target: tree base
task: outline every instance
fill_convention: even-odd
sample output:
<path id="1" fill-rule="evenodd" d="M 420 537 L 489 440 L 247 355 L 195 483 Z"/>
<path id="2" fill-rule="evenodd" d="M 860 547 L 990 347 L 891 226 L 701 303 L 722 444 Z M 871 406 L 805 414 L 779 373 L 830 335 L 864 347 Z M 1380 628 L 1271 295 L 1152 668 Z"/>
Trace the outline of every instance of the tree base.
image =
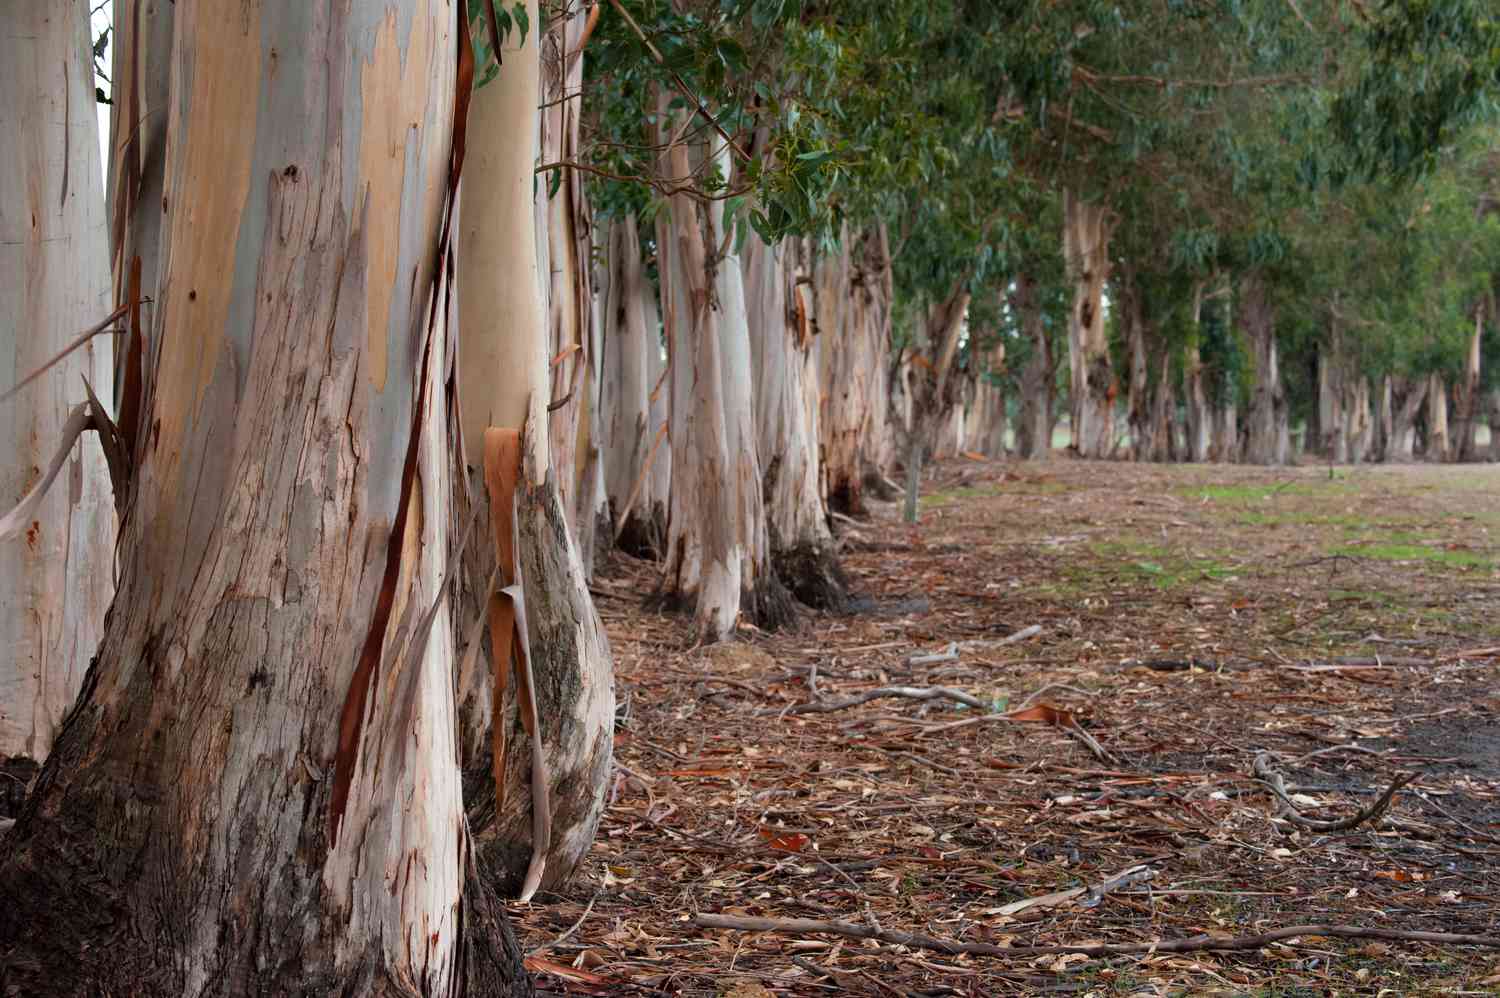
<path id="1" fill-rule="evenodd" d="M 778 577 L 796 599 L 808 607 L 837 613 L 842 612 L 848 603 L 848 580 L 831 546 L 808 543 L 773 553 L 773 563 Z"/>
<path id="2" fill-rule="evenodd" d="M 632 512 L 621 528 L 615 546 L 634 557 L 646 560 L 659 561 L 664 557 L 666 535 L 664 510 L 659 504 L 649 515 L 645 516 Z"/>
<path id="3" fill-rule="evenodd" d="M 13 756 L 0 763 L 0 819 L 13 819 L 19 816 L 26 799 L 30 787 L 41 766 L 37 761 L 24 756 Z"/>

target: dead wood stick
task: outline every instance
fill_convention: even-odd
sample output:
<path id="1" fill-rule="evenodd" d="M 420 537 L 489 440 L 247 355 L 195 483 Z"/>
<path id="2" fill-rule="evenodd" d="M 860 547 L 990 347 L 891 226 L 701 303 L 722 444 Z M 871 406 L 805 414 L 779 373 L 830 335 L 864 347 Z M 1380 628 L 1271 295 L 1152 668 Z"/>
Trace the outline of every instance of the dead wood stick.
<path id="1" fill-rule="evenodd" d="M 1307 818 L 1298 811 L 1286 790 L 1283 776 L 1270 768 L 1269 754 L 1263 752 L 1256 756 L 1253 765 L 1254 774 L 1274 792 L 1283 806 L 1283 815 L 1295 824 L 1314 831 L 1327 832 L 1350 830 L 1367 821 L 1377 819 L 1387 808 L 1396 792 L 1414 779 L 1417 774 L 1413 772 L 1399 772 L 1384 793 L 1371 805 L 1348 818 L 1330 821 Z"/>
<path id="2" fill-rule="evenodd" d="M 926 654 L 917 654 L 908 656 L 904 663 L 908 666 L 913 666 L 934 664 L 952 661 L 956 661 L 959 657 L 959 645 L 955 642 L 950 642 L 942 652 Z"/>
<path id="3" fill-rule="evenodd" d="M 998 957 L 1017 957 L 1069 953 L 1095 957 L 1141 953 L 1166 953 L 1255 950 L 1272 943 L 1302 936 L 1323 936 L 1475 946 L 1500 949 L 1500 936 L 1460 934 L 1333 924 L 1308 924 L 1287 926 L 1256 935 L 1232 937 L 1203 934 L 1179 939 L 1136 943 L 1092 944 L 1068 944 L 1005 947 L 982 943 L 971 943 L 891 930 L 877 930 L 857 923 L 796 918 L 768 918 L 699 914 L 692 919 L 698 927 L 799 935 L 822 933 L 876 941 L 946 953 Z"/>
<path id="4" fill-rule="evenodd" d="M 989 710 L 992 705 L 961 691 L 946 687 L 924 687 L 890 686 L 867 691 L 858 695 L 834 701 L 803 703 L 780 709 L 769 709 L 758 712 L 763 715 L 789 715 L 832 712 L 860 705 L 877 699 L 888 698 L 899 698 L 925 701 L 939 699 L 952 700 L 978 710 Z"/>

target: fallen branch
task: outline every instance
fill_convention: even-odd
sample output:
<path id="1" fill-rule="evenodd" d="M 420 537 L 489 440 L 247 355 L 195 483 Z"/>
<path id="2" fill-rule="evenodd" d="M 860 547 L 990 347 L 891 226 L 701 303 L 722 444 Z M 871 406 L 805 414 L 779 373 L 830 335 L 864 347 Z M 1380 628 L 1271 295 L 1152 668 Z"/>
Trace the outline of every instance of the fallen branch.
<path id="1" fill-rule="evenodd" d="M 1262 752 L 1256 756 L 1253 765 L 1254 774 L 1274 792 L 1283 806 L 1282 815 L 1300 827 L 1320 832 L 1346 831 L 1378 818 L 1384 813 L 1397 791 L 1415 779 L 1417 774 L 1412 772 L 1399 772 L 1384 793 L 1371 805 L 1348 818 L 1331 821 L 1307 818 L 1298 811 L 1286 790 L 1283 776 L 1270 768 L 1270 754 Z"/>
<path id="2" fill-rule="evenodd" d="M 1167 953 L 1256 950 L 1272 943 L 1303 936 L 1321 936 L 1475 946 L 1500 949 L 1500 936 L 1491 936 L 1394 929 L 1335 924 L 1308 924 L 1288 926 L 1256 935 L 1232 937 L 1203 934 L 1180 939 L 1133 943 L 1097 944 L 1066 944 L 1004 947 L 991 944 L 965 942 L 891 930 L 879 930 L 852 922 L 697 914 L 692 920 L 697 927 L 800 935 L 820 933 L 870 940 L 952 954 L 1005 957 L 1074 953 L 1092 957 L 1144 953 Z"/>
<path id="3" fill-rule="evenodd" d="M 956 661 L 959 657 L 959 645 L 955 642 L 950 642 L 942 652 L 908 656 L 904 664 L 908 666 L 914 666 L 935 664 L 952 661 Z"/>
<path id="4" fill-rule="evenodd" d="M 975 709 L 988 711 L 992 705 L 973 696 L 948 687 L 920 687 L 892 686 L 874 689 L 842 700 L 804 703 L 784 708 L 759 711 L 760 715 L 790 715 L 831 712 L 857 706 L 877 699 L 888 698 L 899 698 L 925 701 L 941 699 L 955 701 Z"/>

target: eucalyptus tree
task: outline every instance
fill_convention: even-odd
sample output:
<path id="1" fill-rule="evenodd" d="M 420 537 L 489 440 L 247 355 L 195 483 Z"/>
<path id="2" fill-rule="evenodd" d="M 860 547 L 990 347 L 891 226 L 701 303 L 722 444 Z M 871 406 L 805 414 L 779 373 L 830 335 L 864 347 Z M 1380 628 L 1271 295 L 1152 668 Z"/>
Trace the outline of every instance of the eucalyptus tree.
<path id="1" fill-rule="evenodd" d="M 0 134 L 7 136 L 0 150 L 0 328 L 6 340 L 0 354 L 0 381 L 6 389 L 37 372 L 41 374 L 0 403 L 0 437 L 5 443 L 6 464 L 0 475 L 0 500 L 8 510 L 34 497 L 6 521 L 6 538 L 0 545 L 0 625 L 8 652 L 0 666 L 0 761 L 18 757 L 40 762 L 47 754 L 97 649 L 113 585 L 114 518 L 104 455 L 93 437 L 85 437 L 75 450 L 57 450 L 66 433 L 90 422 L 89 391 L 111 393 L 113 356 L 106 339 L 88 336 L 61 360 L 56 359 L 83 330 L 112 331 L 110 316 L 109 243 L 105 218 L 87 3 L 38 4 L 14 0 L 0 7 Z M 66 468 L 69 487 L 46 491 L 40 482 Z"/>

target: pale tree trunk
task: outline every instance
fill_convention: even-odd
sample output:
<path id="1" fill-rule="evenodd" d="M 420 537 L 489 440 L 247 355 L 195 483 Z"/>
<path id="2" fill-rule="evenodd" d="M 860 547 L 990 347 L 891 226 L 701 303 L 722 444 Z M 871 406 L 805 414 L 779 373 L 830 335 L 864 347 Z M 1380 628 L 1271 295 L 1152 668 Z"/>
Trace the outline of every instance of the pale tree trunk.
<path id="1" fill-rule="evenodd" d="M 970 439 L 970 447 L 987 457 L 1002 458 L 1007 454 L 1006 439 L 1007 429 L 1006 396 L 1001 380 L 1005 366 L 1005 346 L 1001 341 L 988 351 L 987 369 L 976 382 Z"/>
<path id="2" fill-rule="evenodd" d="M 110 314 L 110 280 L 87 4 L 3 0 L 0 9 L 0 249 L 0 385 L 7 389 L 45 366 L 72 339 Z M 46 493 L 20 537 L 0 542 L 0 630 L 6 651 L 0 662 L 0 762 L 17 755 L 39 763 L 44 758 L 97 650 L 113 586 L 114 508 L 103 455 L 95 438 L 87 435 L 66 459 L 67 480 Z M 71 408 L 87 399 L 85 380 L 107 396 L 112 386 L 111 350 L 106 336 L 83 345 L 0 406 L 0 437 L 6 456 L 0 471 L 0 504 L 10 511 L 38 481 L 61 443 Z"/>
<path id="3" fill-rule="evenodd" d="M 1374 437 L 1369 381 L 1366 377 L 1350 378 L 1345 381 L 1344 422 L 1343 438 L 1347 443 L 1347 458 L 1351 463 L 1358 464 L 1369 461 Z"/>
<path id="4" fill-rule="evenodd" d="M 595 292 L 588 308 L 588 341 L 586 347 L 578 437 L 578 497 L 576 507 L 579 552 L 586 581 L 593 581 L 597 563 L 607 556 L 613 545 L 612 522 L 604 476 L 604 456 L 609 446 L 605 431 L 603 325 L 599 296 Z M 592 275 L 589 284 L 596 284 L 597 275 Z"/>
<path id="5" fill-rule="evenodd" d="M 656 388 L 660 368 L 658 331 L 654 323 L 648 326 L 648 314 L 654 316 L 654 306 L 648 310 L 648 301 L 654 301 L 654 292 L 644 274 L 636 217 L 632 215 L 611 222 L 607 260 L 607 294 L 601 304 L 606 325 L 604 375 L 609 386 L 607 408 L 609 446 L 604 455 L 606 488 L 620 546 L 633 555 L 660 557 L 664 546 L 666 492 L 658 492 L 657 463 L 670 461 L 664 438 L 651 418 L 651 392 Z"/>
<path id="6" fill-rule="evenodd" d="M 650 438 L 654 441 L 659 437 L 664 441 L 649 466 L 646 487 L 655 500 L 649 511 L 651 521 L 660 525 L 656 558 L 665 556 L 665 529 L 672 477 L 672 450 L 667 439 L 671 418 L 671 389 L 668 360 L 665 346 L 658 290 L 643 278 L 642 287 L 643 294 L 642 307 L 647 335 L 648 366 L 652 388 L 649 403 Z"/>
<path id="7" fill-rule="evenodd" d="M 557 438 L 546 410 L 553 387 L 548 376 L 550 339 L 556 332 L 543 301 L 538 246 L 531 237 L 539 66 L 536 31 L 531 30 L 520 47 L 512 31 L 497 79 L 476 91 L 470 108 L 464 202 L 458 229 L 460 349 L 457 365 L 465 465 L 453 509 L 455 535 L 476 517 L 482 525 L 464 553 L 454 625 L 489 649 L 487 656 L 467 648 L 457 678 L 459 743 L 465 804 L 487 885 L 509 892 L 565 883 L 590 848 L 604 804 L 603 795 L 612 761 L 613 681 L 609 646 L 588 592 L 563 487 L 573 469 L 557 467 L 549 450 Z M 511 659 L 507 642 L 473 632 L 474 622 L 495 614 L 497 572 L 499 586 L 521 582 L 539 737 L 529 733 L 526 697 L 517 692 L 514 714 L 506 702 L 495 716 L 495 671 Z M 491 443 L 503 429 L 523 432 L 524 453 L 514 500 L 517 580 L 502 551 L 510 545 L 510 498 L 490 491 Z M 544 844 L 537 841 L 537 805 L 545 803 L 551 829 Z M 545 761 L 544 787 L 538 787 L 537 758 Z M 497 742 L 506 747 L 500 766 L 495 763 Z M 539 23 L 534 0 L 528 11 L 533 27 Z M 496 806 L 496 769 L 504 792 Z M 555 261 L 569 252 L 566 246 L 551 256 Z"/>
<path id="8" fill-rule="evenodd" d="M 1446 385 L 1442 376 L 1434 372 L 1430 375 L 1427 394 L 1426 431 L 1425 457 L 1430 461 L 1445 462 L 1449 460 L 1452 453 L 1449 437 L 1448 398 Z"/>
<path id="9" fill-rule="evenodd" d="M 798 599 L 812 607 L 839 609 L 847 602 L 847 581 L 839 565 L 822 504 L 816 426 L 809 424 L 807 381 L 818 373 L 810 366 L 813 347 L 812 317 L 797 261 L 795 240 L 772 247 L 753 235 L 747 239 L 743 268 L 755 377 L 754 393 L 758 449 L 764 455 L 763 492 L 773 561 L 778 576 Z"/>
<path id="10" fill-rule="evenodd" d="M 1031 345 L 1031 354 L 1021 376 L 1020 418 L 1016 433 L 1017 452 L 1021 458 L 1029 460 L 1043 459 L 1050 456 L 1054 426 L 1055 390 L 1055 370 L 1050 339 L 1037 295 L 1037 281 L 1027 272 L 1016 277 L 1009 303 L 1019 318 L 1023 331 Z"/>
<path id="11" fill-rule="evenodd" d="M 177 8 L 169 117 L 168 202 L 142 418 L 121 427 L 134 469 L 119 553 L 121 579 L 99 654 L 8 845 L 0 880 L 0 949 L 17 993 L 166 995 L 527 993 L 529 989 L 503 918 L 472 877 L 455 741 L 453 628 L 440 612 L 451 517 L 443 322 L 427 322 L 449 164 L 454 95 L 455 9 L 436 0 L 392 0 L 353 7 L 251 6 L 221 18 L 184 3 Z"/>
<path id="12" fill-rule="evenodd" d="M 572 169 L 537 174 L 535 185 L 536 211 L 545 223 L 538 228 L 546 234 L 538 242 L 547 315 L 550 358 L 562 358 L 552 367 L 551 398 L 558 408 L 549 413 L 549 449 L 575 538 L 582 532 L 576 514 L 581 483 L 586 469 L 588 417 L 585 386 L 592 297 L 590 261 L 590 215 L 585 198 L 582 172 Z M 568 96 L 580 94 L 583 83 L 583 49 L 600 8 L 579 4 L 565 6 L 562 18 L 547 25 L 540 38 L 540 159 L 543 164 L 575 162 L 579 158 L 580 100 Z"/>
<path id="13" fill-rule="evenodd" d="M 743 553 L 740 563 L 741 606 L 756 625 L 770 630 L 792 620 L 792 600 L 773 568 L 765 499 L 763 466 L 757 428 L 752 372 L 752 352 L 742 264 L 729 233 L 722 198 L 708 205 L 705 249 L 714 252 L 713 278 L 722 344 L 722 374 L 724 417 L 731 465 L 730 483 L 737 543 Z M 727 144 L 712 143 L 721 177 L 732 177 L 734 164 Z"/>
<path id="14" fill-rule="evenodd" d="M 1384 416 L 1388 421 L 1384 461 L 1409 462 L 1414 459 L 1417 416 L 1426 400 L 1430 383 L 1428 378 L 1413 378 L 1391 375 L 1386 378 Z"/>
<path id="15" fill-rule="evenodd" d="M 1372 448 L 1376 460 L 1383 461 L 1390 460 L 1393 435 L 1393 380 L 1391 375 L 1387 374 L 1381 378 L 1379 392 L 1375 400 L 1375 419 L 1372 428 L 1373 443 Z"/>
<path id="16" fill-rule="evenodd" d="M 1187 460 L 1197 463 L 1210 460 L 1213 416 L 1209 405 L 1205 383 L 1205 372 L 1201 357 L 1200 346 L 1204 284 L 1200 282 L 1195 286 L 1191 323 L 1190 338 L 1184 353 L 1184 370 L 1186 453 Z"/>
<path id="17" fill-rule="evenodd" d="M 887 501 L 897 498 L 886 475 L 897 461 L 898 444 L 892 418 L 892 394 L 888 361 L 894 294 L 894 277 L 887 228 L 883 221 L 864 231 L 858 244 L 853 277 L 854 297 L 851 303 L 853 321 L 863 337 L 862 357 L 868 368 L 867 407 L 860 439 L 862 444 L 861 459 L 865 485 Z"/>
<path id="18" fill-rule="evenodd" d="M 954 408 L 961 405 L 962 379 L 954 376 L 954 365 L 960 340 L 966 325 L 970 294 L 958 284 L 947 299 L 932 306 L 928 314 L 921 343 L 916 346 L 923 362 L 912 367 L 909 379 L 910 420 L 906 433 L 906 489 L 904 515 L 907 522 L 915 524 L 922 466 L 927 454 L 941 454 L 940 441 L 946 429 L 951 433 Z"/>
<path id="19" fill-rule="evenodd" d="M 1265 465 L 1286 464 L 1290 455 L 1290 440 L 1287 402 L 1281 376 L 1274 310 L 1262 278 L 1257 275 L 1249 275 L 1243 279 L 1241 286 L 1241 308 L 1237 310 L 1251 345 L 1255 366 L 1255 382 L 1251 397 L 1245 459 L 1247 463 Z"/>
<path id="20" fill-rule="evenodd" d="M 1454 454 L 1455 460 L 1465 462 L 1477 460 L 1476 432 L 1480 408 L 1481 348 L 1485 310 L 1482 305 L 1475 308 L 1474 330 L 1466 353 L 1463 382 L 1455 388 L 1456 408 Z"/>
<path id="21" fill-rule="evenodd" d="M 1069 277 L 1074 287 L 1074 299 L 1069 318 L 1069 345 L 1073 449 L 1084 458 L 1105 458 L 1113 455 L 1115 444 L 1114 403 L 1119 389 L 1111 365 L 1103 305 L 1103 290 L 1110 274 L 1109 244 L 1113 223 L 1104 205 L 1083 201 L 1071 192 L 1064 192 L 1064 255 Z"/>
<path id="22" fill-rule="evenodd" d="M 693 608 L 699 638 L 708 642 L 731 637 L 742 605 L 761 627 L 775 626 L 785 621 L 791 606 L 769 568 L 749 387 L 749 346 L 737 260 L 710 261 L 709 251 L 719 246 L 720 223 L 713 211 L 701 222 L 698 204 L 686 193 L 675 194 L 658 217 L 658 257 L 671 366 L 671 429 L 673 479 L 670 498 L 665 589 L 673 600 Z M 677 138 L 664 94 L 660 99 L 664 176 L 684 178 L 692 174 L 687 147 Z"/>
<path id="23" fill-rule="evenodd" d="M 823 459 L 824 493 L 829 508 L 846 515 L 861 516 L 867 513 L 863 497 L 863 478 L 859 456 L 866 411 L 871 407 L 864 329 L 854 314 L 858 309 L 855 296 L 868 288 L 855 288 L 851 282 L 852 259 L 851 232 L 846 227 L 835 250 L 813 261 L 819 375 L 822 383 L 819 427 Z"/>

